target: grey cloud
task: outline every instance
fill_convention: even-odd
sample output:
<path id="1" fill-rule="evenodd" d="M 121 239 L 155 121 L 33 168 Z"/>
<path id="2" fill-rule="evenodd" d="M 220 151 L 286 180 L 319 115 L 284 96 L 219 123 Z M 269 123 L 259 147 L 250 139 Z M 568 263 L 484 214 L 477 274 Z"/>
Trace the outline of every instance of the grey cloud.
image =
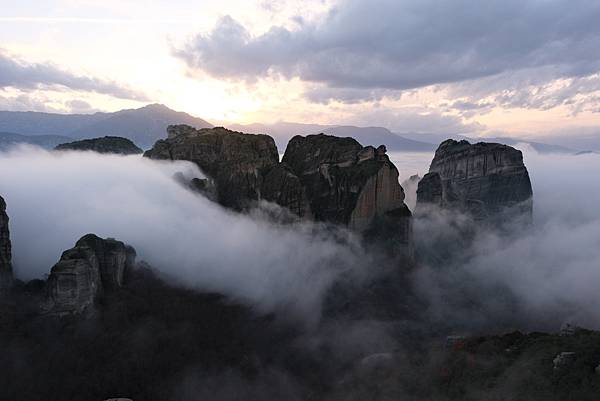
<path id="1" fill-rule="evenodd" d="M 69 109 L 71 113 L 80 114 L 91 113 L 99 111 L 91 106 L 88 102 L 78 99 L 72 99 L 74 100 L 67 101 L 65 104 Z"/>
<path id="2" fill-rule="evenodd" d="M 142 93 L 115 82 L 87 76 L 77 75 L 62 69 L 59 67 L 49 63 L 27 63 L 12 56 L 4 52 L 0 48 L 0 88 L 13 87 L 22 90 L 27 90 L 45 88 L 65 87 L 74 90 L 93 92 L 110 95 L 117 98 L 147 101 L 148 97 Z"/>
<path id="3" fill-rule="evenodd" d="M 508 72 L 552 66 L 554 76 L 584 76 L 600 71 L 600 54 L 596 51 L 600 44 L 600 3 L 588 0 L 527 0 L 494 0 L 490 1 L 466 0 L 443 2 L 432 0 L 346 0 L 330 11 L 321 21 L 304 24 L 294 31 L 277 26 L 255 37 L 243 26 L 230 17 L 223 18 L 210 33 L 198 35 L 174 52 L 193 69 L 200 69 L 215 77 L 252 80 L 269 75 L 279 75 L 287 78 L 298 77 L 306 81 L 323 83 L 332 88 L 346 88 L 365 89 L 368 98 L 373 88 L 410 89 L 436 84 L 459 82 Z"/>
<path id="4" fill-rule="evenodd" d="M 15 96 L 0 96 L 0 110 L 13 111 L 30 111 L 54 113 L 61 111 L 47 105 L 46 98 L 41 98 L 37 96 L 29 95 L 23 93 Z"/>
<path id="5" fill-rule="evenodd" d="M 65 101 L 61 103 L 53 99 L 49 99 L 42 94 L 31 92 L 22 92 L 14 96 L 0 96 L 0 110 L 9 111 L 31 111 L 51 113 L 75 113 L 80 114 L 93 113 L 101 110 L 92 107 L 88 102 L 79 99 L 74 99 Z"/>
<path id="6" fill-rule="evenodd" d="M 499 106 L 507 108 L 517 107 L 530 109 L 547 110 L 560 106 L 566 106 L 574 114 L 584 111 L 595 111 L 599 106 L 600 74 L 596 73 L 583 76 L 564 77 L 555 79 L 560 75 L 555 67 L 546 67 L 533 70 L 529 69 L 510 73 L 506 72 L 493 77 L 454 84 L 449 86 L 450 97 L 461 98 L 446 107 L 459 112 L 465 117 L 474 112 L 486 112 L 490 107 L 474 108 L 464 107 L 469 105 L 488 106 Z"/>
<path id="7" fill-rule="evenodd" d="M 333 101 L 338 101 L 347 104 L 356 104 L 366 101 L 370 101 L 374 102 L 382 100 L 384 97 L 391 98 L 399 98 L 400 95 L 397 91 L 385 89 L 368 89 L 346 88 L 334 88 L 323 85 L 318 85 L 307 88 L 304 92 L 304 96 L 309 100 L 314 103 L 328 104 Z"/>

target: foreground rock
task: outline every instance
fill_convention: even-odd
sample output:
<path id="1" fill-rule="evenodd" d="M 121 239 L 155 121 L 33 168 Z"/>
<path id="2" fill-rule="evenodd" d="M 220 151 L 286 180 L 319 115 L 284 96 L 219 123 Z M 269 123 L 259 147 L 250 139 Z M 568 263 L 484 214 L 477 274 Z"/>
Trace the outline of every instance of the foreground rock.
<path id="1" fill-rule="evenodd" d="M 55 147 L 56 150 L 92 151 L 105 154 L 119 154 L 123 155 L 140 154 L 144 152 L 130 140 L 122 137 L 112 136 L 107 136 L 99 138 L 88 139 L 61 144 Z"/>
<path id="2" fill-rule="evenodd" d="M 6 213 L 6 204 L 3 198 L 0 196 L 0 291 L 11 286 L 13 282 L 13 277 L 11 259 L 11 244 L 9 230 L 9 219 Z"/>
<path id="3" fill-rule="evenodd" d="M 202 129 L 198 130 L 186 125 L 168 126 L 168 139 L 157 141 L 153 148 L 143 155 L 152 159 L 169 160 L 188 160 L 198 165 L 200 169 L 211 177 L 216 185 L 217 199 L 220 204 L 238 210 L 244 210 L 250 202 L 261 199 L 261 188 L 267 171 L 278 164 L 279 157 L 274 140 L 266 135 L 254 135 L 231 131 L 221 127 Z"/>
<path id="4" fill-rule="evenodd" d="M 59 315 L 66 314 L 81 313 L 94 304 L 97 297 L 106 292 L 111 292 L 122 286 L 125 270 L 134 266 L 136 254 L 133 248 L 113 239 L 102 239 L 93 234 L 87 234 L 76 243 L 75 247 L 64 252 L 59 261 L 52 269 L 47 283 L 48 297 L 46 308 L 48 312 Z"/>
<path id="5" fill-rule="evenodd" d="M 530 216 L 532 209 L 532 188 L 528 172 L 524 164 L 522 152 L 509 146 L 493 143 L 483 143 L 471 144 L 467 141 L 446 140 L 438 147 L 428 173 L 419 182 L 417 193 L 417 208 L 428 205 L 435 205 L 443 208 L 456 209 L 470 213 L 477 219 L 483 219 L 511 209 Z"/>

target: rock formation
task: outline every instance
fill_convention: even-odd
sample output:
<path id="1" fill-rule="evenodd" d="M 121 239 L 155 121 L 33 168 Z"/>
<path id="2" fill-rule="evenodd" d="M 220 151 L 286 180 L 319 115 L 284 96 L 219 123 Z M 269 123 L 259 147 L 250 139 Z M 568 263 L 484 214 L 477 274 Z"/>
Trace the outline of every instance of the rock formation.
<path id="1" fill-rule="evenodd" d="M 186 160 L 196 163 L 216 185 L 217 201 L 224 206 L 239 210 L 244 209 L 250 202 L 262 199 L 279 204 L 301 217 L 344 225 L 358 231 L 365 231 L 375 224 L 381 224 L 393 232 L 395 240 L 405 246 L 409 246 L 411 234 L 411 214 L 404 202 L 404 192 L 398 181 L 398 171 L 386 154 L 385 145 L 376 149 L 371 146 L 364 147 L 353 138 L 343 138 L 322 134 L 305 136 L 296 136 L 290 140 L 281 163 L 278 162 L 278 153 L 273 139 L 266 135 L 252 135 L 231 131 L 221 127 L 198 130 L 185 125 L 169 126 L 167 139 L 158 141 L 144 156 L 155 159 Z M 202 187 L 205 192 L 208 184 L 203 183 Z"/>
<path id="2" fill-rule="evenodd" d="M 343 224 L 360 231 L 368 228 L 377 216 L 382 216 L 389 212 L 406 209 L 404 202 L 404 192 L 398 181 L 398 171 L 386 154 L 386 149 L 383 145 L 376 149 L 371 146 L 364 147 L 352 138 L 342 138 L 323 134 L 305 136 L 296 136 L 290 140 L 280 165 L 269 172 L 265 181 L 264 198 L 289 208 L 302 216 L 311 216 L 317 220 Z"/>
<path id="3" fill-rule="evenodd" d="M 2 197 L 0 197 L 0 291 L 12 285 L 13 279 L 11 260 L 11 244 L 8 225 L 9 221 L 8 215 L 6 213 L 6 203 Z"/>
<path id="4" fill-rule="evenodd" d="M 127 155 L 134 154 L 139 154 L 144 152 L 130 140 L 122 137 L 112 136 L 105 136 L 105 137 L 81 140 L 68 143 L 61 144 L 55 147 L 55 150 L 93 151 L 99 153 L 107 153 Z"/>
<path id="5" fill-rule="evenodd" d="M 134 266 L 136 254 L 134 249 L 115 239 L 102 239 L 93 234 L 87 234 L 76 243 L 75 247 L 64 252 L 59 261 L 52 269 L 48 281 L 48 302 L 47 309 L 54 314 L 64 314 L 81 313 L 93 304 L 97 297 L 106 292 L 111 292 L 122 286 L 125 270 Z"/>
<path id="6" fill-rule="evenodd" d="M 290 140 L 281 163 L 266 174 L 263 190 L 264 199 L 280 204 L 302 217 L 344 225 L 354 230 L 363 232 L 367 240 L 384 244 L 396 256 L 412 255 L 412 238 L 411 213 L 404 203 L 404 192 L 398 181 L 398 171 L 386 154 L 386 149 L 383 145 L 376 149 L 371 146 L 364 147 L 352 138 L 343 138 L 322 134 L 317 135 L 296 136 Z"/>
<path id="7" fill-rule="evenodd" d="M 509 146 L 495 143 L 484 143 L 470 144 L 467 140 L 457 141 L 451 139 L 441 143 L 436 152 L 428 173 L 419 182 L 417 193 L 417 209 L 423 205 L 431 204 L 446 208 L 454 208 L 471 213 L 476 218 L 480 219 L 496 215 L 506 209 L 515 208 L 520 212 L 531 215 L 532 205 L 532 189 L 530 179 L 520 151 Z"/>
<path id="8" fill-rule="evenodd" d="M 215 182 L 218 202 L 225 206 L 237 210 L 241 210 L 247 207 L 249 201 L 261 199 L 261 190 L 266 172 L 278 164 L 279 157 L 274 140 L 266 135 L 254 135 L 231 131 L 221 127 L 202 129 L 198 130 L 186 125 L 168 126 L 168 139 L 157 141 L 152 149 L 145 152 L 144 156 L 154 159 L 177 160 L 186 160 L 196 163 L 202 171 L 209 175 Z"/>

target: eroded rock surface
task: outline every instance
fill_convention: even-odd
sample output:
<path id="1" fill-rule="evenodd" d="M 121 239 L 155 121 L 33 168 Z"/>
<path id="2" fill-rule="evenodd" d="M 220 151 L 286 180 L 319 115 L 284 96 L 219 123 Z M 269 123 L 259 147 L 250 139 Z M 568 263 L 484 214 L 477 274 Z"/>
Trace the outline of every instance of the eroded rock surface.
<path id="1" fill-rule="evenodd" d="M 456 208 L 470 213 L 477 218 L 486 218 L 509 208 L 518 208 L 519 212 L 531 215 L 532 205 L 532 188 L 528 172 L 523 162 L 523 157 L 520 151 L 509 146 L 495 143 L 482 143 L 471 144 L 467 141 L 446 140 L 438 147 L 428 173 L 419 182 L 417 193 L 417 206 L 431 204 L 446 208 Z"/>
<path id="2" fill-rule="evenodd" d="M 87 234 L 76 243 L 75 247 L 64 252 L 59 261 L 52 269 L 48 281 L 48 303 L 47 308 L 51 313 L 62 314 L 81 313 L 93 304 L 98 296 L 103 293 L 113 291 L 122 286 L 125 270 L 134 266 L 136 254 L 134 248 L 114 239 L 102 239 L 93 234 Z"/>
<path id="3" fill-rule="evenodd" d="M 215 182 L 218 202 L 225 206 L 238 210 L 242 210 L 247 206 L 249 201 L 261 199 L 261 189 L 266 173 L 278 164 L 279 158 L 274 140 L 269 135 L 254 135 L 231 131 L 222 127 L 208 128 L 198 130 L 186 125 L 168 126 L 168 139 L 157 141 L 151 150 L 145 152 L 144 156 L 154 159 L 173 160 L 188 160 L 198 165 L 200 169 L 210 176 Z"/>
<path id="4" fill-rule="evenodd" d="M 134 154 L 141 154 L 143 151 L 130 140 L 126 138 L 114 136 L 106 136 L 104 137 L 82 140 L 61 144 L 55 147 L 56 150 L 92 151 L 107 154 L 106 153 L 127 155 Z"/>
<path id="5" fill-rule="evenodd" d="M 398 209 L 404 209 L 404 192 L 398 181 L 398 171 L 385 153 L 385 145 L 376 149 L 371 146 L 364 147 L 352 138 L 342 138 L 321 134 L 320 135 L 298 136 L 291 139 L 287 147 L 278 172 L 270 174 L 266 183 L 264 194 L 265 199 L 276 202 L 296 212 L 301 216 L 310 216 L 320 221 L 326 221 L 346 225 L 353 229 L 363 230 L 369 227 L 376 217 Z"/>
<path id="6" fill-rule="evenodd" d="M 9 219 L 6 210 L 6 204 L 3 198 L 0 196 L 0 291 L 11 286 L 13 282 L 13 277 L 11 259 L 11 244 L 9 230 Z"/>

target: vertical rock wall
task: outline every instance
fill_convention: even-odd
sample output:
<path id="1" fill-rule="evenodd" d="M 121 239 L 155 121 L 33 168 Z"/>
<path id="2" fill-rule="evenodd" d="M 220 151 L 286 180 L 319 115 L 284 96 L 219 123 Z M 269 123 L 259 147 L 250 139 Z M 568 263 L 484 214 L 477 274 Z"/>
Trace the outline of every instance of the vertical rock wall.
<path id="1" fill-rule="evenodd" d="M 13 276 L 11 260 L 11 245 L 9 229 L 9 219 L 6 210 L 6 204 L 3 198 L 0 196 L 0 290 L 10 287 L 13 282 Z"/>

